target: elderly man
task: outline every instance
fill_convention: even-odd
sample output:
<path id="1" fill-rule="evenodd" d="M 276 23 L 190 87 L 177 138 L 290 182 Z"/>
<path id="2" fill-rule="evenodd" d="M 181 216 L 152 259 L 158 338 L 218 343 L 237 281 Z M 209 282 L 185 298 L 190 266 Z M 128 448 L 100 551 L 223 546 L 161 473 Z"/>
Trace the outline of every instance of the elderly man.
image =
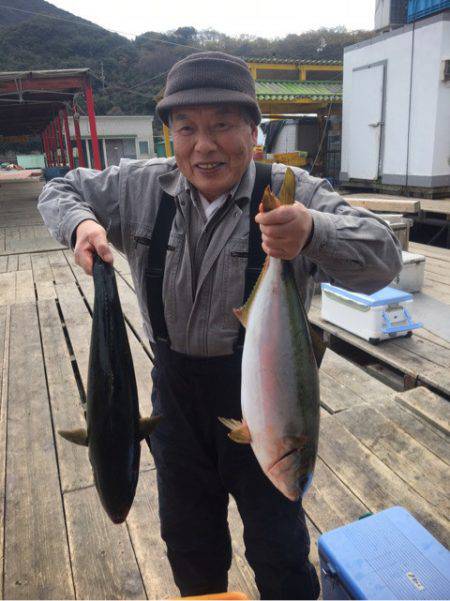
<path id="1" fill-rule="evenodd" d="M 296 168 L 296 204 L 258 215 L 258 206 L 264 187 L 269 183 L 276 194 L 280 189 L 286 166 L 255 164 L 251 158 L 261 116 L 251 75 L 244 61 L 220 52 L 195 53 L 175 64 L 168 76 L 164 97 L 157 107 L 157 113 L 172 130 L 175 158 L 125 162 L 100 172 L 80 168 L 47 184 L 39 200 L 39 209 L 55 238 L 74 247 L 76 262 L 91 274 L 93 252 L 112 263 L 108 240 L 128 257 L 143 320 L 155 355 L 152 400 L 154 413 L 165 415 L 151 439 L 157 474 L 162 538 L 165 542 L 174 577 L 182 596 L 226 591 L 232 551 L 227 521 L 228 496 L 233 495 L 243 521 L 246 556 L 254 572 L 262 599 L 317 599 L 319 588 L 316 572 L 308 560 L 309 539 L 301 503 L 291 502 L 278 492 L 263 474 L 249 446 L 232 443 L 217 416 L 240 418 L 240 366 L 244 334 L 232 312 L 248 296 L 266 254 L 292 261 L 298 286 L 307 307 L 310 302 L 314 281 L 324 280 L 369 293 L 391 282 L 401 265 L 399 247 L 389 227 L 369 212 L 349 207 L 327 182 Z"/>

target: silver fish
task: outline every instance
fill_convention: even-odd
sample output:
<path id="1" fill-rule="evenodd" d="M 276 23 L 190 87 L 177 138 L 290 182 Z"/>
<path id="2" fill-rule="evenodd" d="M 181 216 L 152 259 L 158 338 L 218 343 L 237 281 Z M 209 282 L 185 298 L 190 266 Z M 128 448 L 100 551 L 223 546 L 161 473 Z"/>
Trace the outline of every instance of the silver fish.
<path id="1" fill-rule="evenodd" d="M 242 421 L 219 418 L 222 423 L 232 430 L 229 435 L 232 440 L 242 443 L 250 443 L 262 470 L 279 491 L 292 501 L 298 500 L 306 491 L 311 483 L 317 452 L 319 429 L 319 387 L 318 370 L 306 312 L 295 282 L 292 266 L 288 261 L 268 257 L 259 279 L 245 306 L 234 312 L 246 328 L 242 362 L 241 404 L 243 417 Z M 267 188 L 264 194 L 262 203 L 265 210 L 270 210 L 281 204 L 290 204 L 294 203 L 295 177 L 292 171 L 288 168 L 280 195 L 278 200 Z M 323 354 L 323 348 L 317 352 Z"/>

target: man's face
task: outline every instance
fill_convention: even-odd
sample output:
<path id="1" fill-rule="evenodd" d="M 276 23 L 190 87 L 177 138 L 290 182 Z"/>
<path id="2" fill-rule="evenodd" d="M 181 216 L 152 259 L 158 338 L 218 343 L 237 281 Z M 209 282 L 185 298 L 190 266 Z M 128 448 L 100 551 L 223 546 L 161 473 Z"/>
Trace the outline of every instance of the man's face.
<path id="1" fill-rule="evenodd" d="M 172 111 L 172 129 L 175 157 L 180 171 L 203 195 L 207 200 L 211 201 L 233 188 L 240 180 L 252 158 L 253 149 L 258 135 L 256 126 L 247 122 L 238 107 L 227 105 L 206 105 L 201 106 L 177 108 Z"/>

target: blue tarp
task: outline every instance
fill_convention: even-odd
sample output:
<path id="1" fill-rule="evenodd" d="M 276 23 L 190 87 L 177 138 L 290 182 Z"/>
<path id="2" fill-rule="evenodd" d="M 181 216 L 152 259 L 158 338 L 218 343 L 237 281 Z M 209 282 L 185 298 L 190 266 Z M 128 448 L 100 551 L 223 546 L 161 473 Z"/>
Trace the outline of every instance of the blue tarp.
<path id="1" fill-rule="evenodd" d="M 408 23 L 412 22 L 423 17 L 427 16 L 446 9 L 450 9 L 450 0 L 409 0 L 408 4 L 407 19 Z"/>

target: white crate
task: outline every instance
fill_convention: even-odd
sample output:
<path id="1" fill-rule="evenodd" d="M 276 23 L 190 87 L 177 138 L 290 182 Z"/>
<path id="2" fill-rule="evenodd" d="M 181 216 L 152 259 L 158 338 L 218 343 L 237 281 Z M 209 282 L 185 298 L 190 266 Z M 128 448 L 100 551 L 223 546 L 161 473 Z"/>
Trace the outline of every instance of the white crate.
<path id="1" fill-rule="evenodd" d="M 399 274 L 393 281 L 390 286 L 409 292 L 416 292 L 420 291 L 423 285 L 425 264 L 425 256 L 418 254 L 402 251 L 403 268 Z"/>
<path id="2" fill-rule="evenodd" d="M 383 289 L 371 295 L 356 293 L 326 283 L 322 285 L 322 305 L 321 314 L 322 318 L 373 343 L 390 338 L 408 335 L 412 330 L 421 326 L 421 324 L 413 322 L 407 307 L 411 305 L 413 298 L 411 294 L 389 287 Z"/>

